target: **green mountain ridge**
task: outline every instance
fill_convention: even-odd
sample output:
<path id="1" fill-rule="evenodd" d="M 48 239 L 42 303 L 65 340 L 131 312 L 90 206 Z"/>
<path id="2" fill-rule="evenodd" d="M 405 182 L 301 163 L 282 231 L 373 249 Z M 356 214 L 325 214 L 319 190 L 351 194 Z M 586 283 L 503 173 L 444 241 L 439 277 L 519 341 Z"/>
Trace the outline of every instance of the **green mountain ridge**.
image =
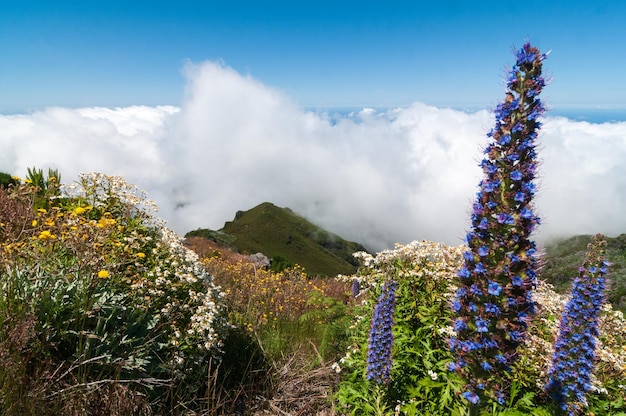
<path id="1" fill-rule="evenodd" d="M 362 244 L 346 240 L 310 222 L 288 208 L 280 208 L 269 202 L 265 202 L 247 211 L 238 211 L 233 220 L 225 223 L 221 230 L 198 229 L 190 232 L 185 236 L 198 236 L 207 238 L 241 253 L 251 254 L 260 252 L 271 258 L 278 259 L 302 266 L 308 274 L 332 276 L 339 274 L 354 274 L 359 262 L 352 256 L 355 251 L 368 251 Z"/>

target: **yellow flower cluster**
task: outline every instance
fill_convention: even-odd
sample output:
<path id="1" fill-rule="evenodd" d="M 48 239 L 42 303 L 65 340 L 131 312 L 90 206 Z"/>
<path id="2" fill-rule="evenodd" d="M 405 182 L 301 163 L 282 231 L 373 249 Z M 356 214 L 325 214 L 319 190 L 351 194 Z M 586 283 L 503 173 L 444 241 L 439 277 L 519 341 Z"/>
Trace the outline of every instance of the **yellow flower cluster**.
<path id="1" fill-rule="evenodd" d="M 40 232 L 38 238 L 41 240 L 52 240 L 56 239 L 56 235 L 52 234 L 49 230 L 44 230 Z"/>
<path id="2" fill-rule="evenodd" d="M 96 275 L 99 270 L 123 269 L 122 275 L 136 273 L 135 263 L 141 259 L 141 247 L 145 242 L 135 229 L 131 229 L 118 223 L 109 211 L 99 214 L 101 218 L 91 219 L 88 215 L 94 207 L 78 206 L 72 209 L 64 209 L 56 206 L 48 209 L 40 208 L 33 213 L 34 219 L 29 222 L 30 227 L 25 228 L 18 238 L 4 241 L 0 244 L 0 257 L 8 264 L 23 264 L 33 262 L 43 267 L 59 267 L 53 262 L 61 260 L 60 255 L 50 256 L 53 251 L 58 250 L 64 253 L 63 257 L 73 258 L 74 272 L 79 271 Z"/>
<path id="3" fill-rule="evenodd" d="M 242 259 L 234 261 L 218 256 L 204 259 L 205 267 L 226 293 L 225 301 L 234 312 L 235 320 L 241 325 L 251 330 L 257 330 L 262 327 L 272 325 L 282 319 L 292 321 L 297 319 L 304 314 L 325 306 L 311 301 L 312 295 L 317 294 L 324 296 L 329 295 L 332 290 L 328 280 L 309 278 L 301 267 L 297 266 L 279 273 L 257 268 L 252 262 Z M 341 283 L 341 292 L 347 292 L 347 285 Z"/>
<path id="4" fill-rule="evenodd" d="M 183 246 L 181 238 L 151 215 L 157 209 L 153 202 L 146 199 L 145 194 L 125 182 L 122 178 L 96 173 L 81 174 L 79 183 L 62 187 L 63 199 L 70 202 L 70 206 L 35 210 L 19 240 L 1 241 L 0 246 L 0 258 L 9 265 L 38 264 L 41 268 L 57 269 L 62 266 L 68 276 L 78 273 L 93 277 L 93 285 L 119 285 L 135 300 L 137 308 L 157 311 L 160 322 L 156 323 L 171 328 L 171 345 L 185 343 L 204 350 L 220 346 L 221 341 L 218 332 L 222 301 L 222 293 L 213 283 L 196 254 Z"/>

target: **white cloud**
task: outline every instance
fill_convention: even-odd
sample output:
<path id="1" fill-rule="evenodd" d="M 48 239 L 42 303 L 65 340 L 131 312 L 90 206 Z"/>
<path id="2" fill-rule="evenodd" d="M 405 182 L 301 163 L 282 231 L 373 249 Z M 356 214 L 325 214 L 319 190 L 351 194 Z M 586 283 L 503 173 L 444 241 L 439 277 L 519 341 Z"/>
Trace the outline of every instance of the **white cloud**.
<path id="1" fill-rule="evenodd" d="M 543 148 L 539 150 L 543 161 L 541 186 L 537 201 L 538 212 L 546 219 L 540 229 L 540 234 L 544 239 L 566 235 L 604 233 L 608 235 L 614 235 L 626 232 L 626 184 L 626 166 L 623 162 L 626 158 L 626 122 L 616 123 L 594 124 L 586 122 L 574 122 L 565 118 L 548 118 L 542 137 Z"/>
<path id="2" fill-rule="evenodd" d="M 219 228 L 237 212 L 267 201 L 294 209 L 314 222 L 349 239 L 357 240 L 376 250 L 416 239 L 429 239 L 454 244 L 461 242 L 469 222 L 469 210 L 480 174 L 478 163 L 494 118 L 486 111 L 472 114 L 418 104 L 381 113 L 371 109 L 340 116 L 303 111 L 288 96 L 220 64 L 209 62 L 186 67 L 188 83 L 182 108 L 164 107 L 94 108 L 76 109 L 52 108 L 28 115 L 0 116 L 0 170 L 23 176 L 28 166 L 60 168 L 64 182 L 75 179 L 78 172 L 95 170 L 121 176 L 147 190 L 173 228 L 182 233 L 200 227 Z M 537 208 L 544 221 L 539 237 L 545 238 L 566 234 L 604 232 L 612 236 L 626 231 L 626 221 L 623 217 L 626 194 L 626 123 L 594 124 L 575 122 L 562 118 L 549 118 L 543 130 L 540 156 L 543 161 Z"/>
<path id="3" fill-rule="evenodd" d="M 163 160 L 159 143 L 165 133 L 164 129 L 167 117 L 179 110 L 173 107 L 131 107 L 119 109 L 95 108 L 76 109 L 51 108 L 28 115 L 0 116 L 0 140 L 5 151 L 0 156 L 0 168 L 22 176 L 28 167 L 35 166 L 39 168 L 60 167 L 62 178 L 75 179 L 78 172 L 95 170 L 135 178 L 150 176 L 150 172 L 161 169 Z"/>

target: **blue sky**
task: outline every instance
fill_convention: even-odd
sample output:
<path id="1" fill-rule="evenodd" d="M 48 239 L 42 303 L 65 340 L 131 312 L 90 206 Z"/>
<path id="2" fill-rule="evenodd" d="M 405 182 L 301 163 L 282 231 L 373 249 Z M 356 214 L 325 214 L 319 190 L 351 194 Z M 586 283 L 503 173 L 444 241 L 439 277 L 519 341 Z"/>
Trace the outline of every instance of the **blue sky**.
<path id="1" fill-rule="evenodd" d="M 76 180 L 80 172 L 96 171 L 119 176 L 147 191 L 160 207 L 160 215 L 180 234 L 196 228 L 218 229 L 236 213 L 266 201 L 290 208 L 330 231 L 378 250 L 421 239 L 460 244 L 469 223 L 468 213 L 481 172 L 477 164 L 494 121 L 492 110 L 504 96 L 504 77 L 514 61 L 514 50 L 528 40 L 550 55 L 543 68 L 550 82 L 541 95 L 549 110 L 540 136 L 541 177 L 536 207 L 543 221 L 538 237 L 540 242 L 559 236 L 602 233 L 613 236 L 626 232 L 626 85 L 623 74 L 626 63 L 626 1 L 486 1 L 304 1 L 164 1 L 102 0 L 58 1 L 0 1 L 0 171 L 23 176 L 29 167 L 59 169 L 66 184 Z"/>
<path id="2" fill-rule="evenodd" d="M 50 106 L 77 107 L 182 104 L 186 80 L 182 72 L 186 62 L 221 61 L 226 65 L 290 96 L 299 105 L 307 108 L 372 106 L 377 107 L 409 106 L 413 101 L 442 107 L 491 108 L 501 99 L 505 67 L 513 63 L 512 50 L 528 39 L 544 51 L 553 50 L 545 66 L 552 79 L 544 97 L 551 109 L 597 107 L 626 108 L 624 70 L 626 63 L 626 1 L 427 1 L 234 1 L 144 1 L 124 0 L 38 1 L 23 0 L 0 2 L 0 114 L 29 112 Z"/>

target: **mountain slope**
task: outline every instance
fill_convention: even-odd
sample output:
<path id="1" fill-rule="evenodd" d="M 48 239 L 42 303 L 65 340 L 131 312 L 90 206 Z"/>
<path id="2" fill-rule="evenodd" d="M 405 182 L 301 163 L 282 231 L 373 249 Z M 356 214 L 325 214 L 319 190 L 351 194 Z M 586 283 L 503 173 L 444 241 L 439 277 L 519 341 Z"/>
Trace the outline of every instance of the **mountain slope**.
<path id="1" fill-rule="evenodd" d="M 557 291 L 564 293 L 569 292 L 572 279 L 578 275 L 578 267 L 582 265 L 585 258 L 586 250 L 592 236 L 588 235 L 580 235 L 555 242 L 546 246 L 545 251 L 545 265 L 541 273 L 541 278 L 554 285 Z M 626 234 L 622 234 L 614 238 L 607 237 L 606 257 L 612 264 L 609 268 L 608 278 L 609 282 L 607 293 L 607 298 L 614 308 L 626 312 Z"/>
<path id="2" fill-rule="evenodd" d="M 351 274 L 355 272 L 358 263 L 351 254 L 357 251 L 366 251 L 365 247 L 358 243 L 348 241 L 311 223 L 288 208 L 280 208 L 267 201 L 247 211 L 238 211 L 233 221 L 226 222 L 223 228 L 217 231 L 198 229 L 187 234 L 189 236 L 200 236 L 207 237 L 222 244 L 230 246 L 243 253 L 251 253 L 261 252 L 270 258 L 284 258 L 287 262 L 302 265 L 309 274 L 333 276 L 339 274 Z"/>

